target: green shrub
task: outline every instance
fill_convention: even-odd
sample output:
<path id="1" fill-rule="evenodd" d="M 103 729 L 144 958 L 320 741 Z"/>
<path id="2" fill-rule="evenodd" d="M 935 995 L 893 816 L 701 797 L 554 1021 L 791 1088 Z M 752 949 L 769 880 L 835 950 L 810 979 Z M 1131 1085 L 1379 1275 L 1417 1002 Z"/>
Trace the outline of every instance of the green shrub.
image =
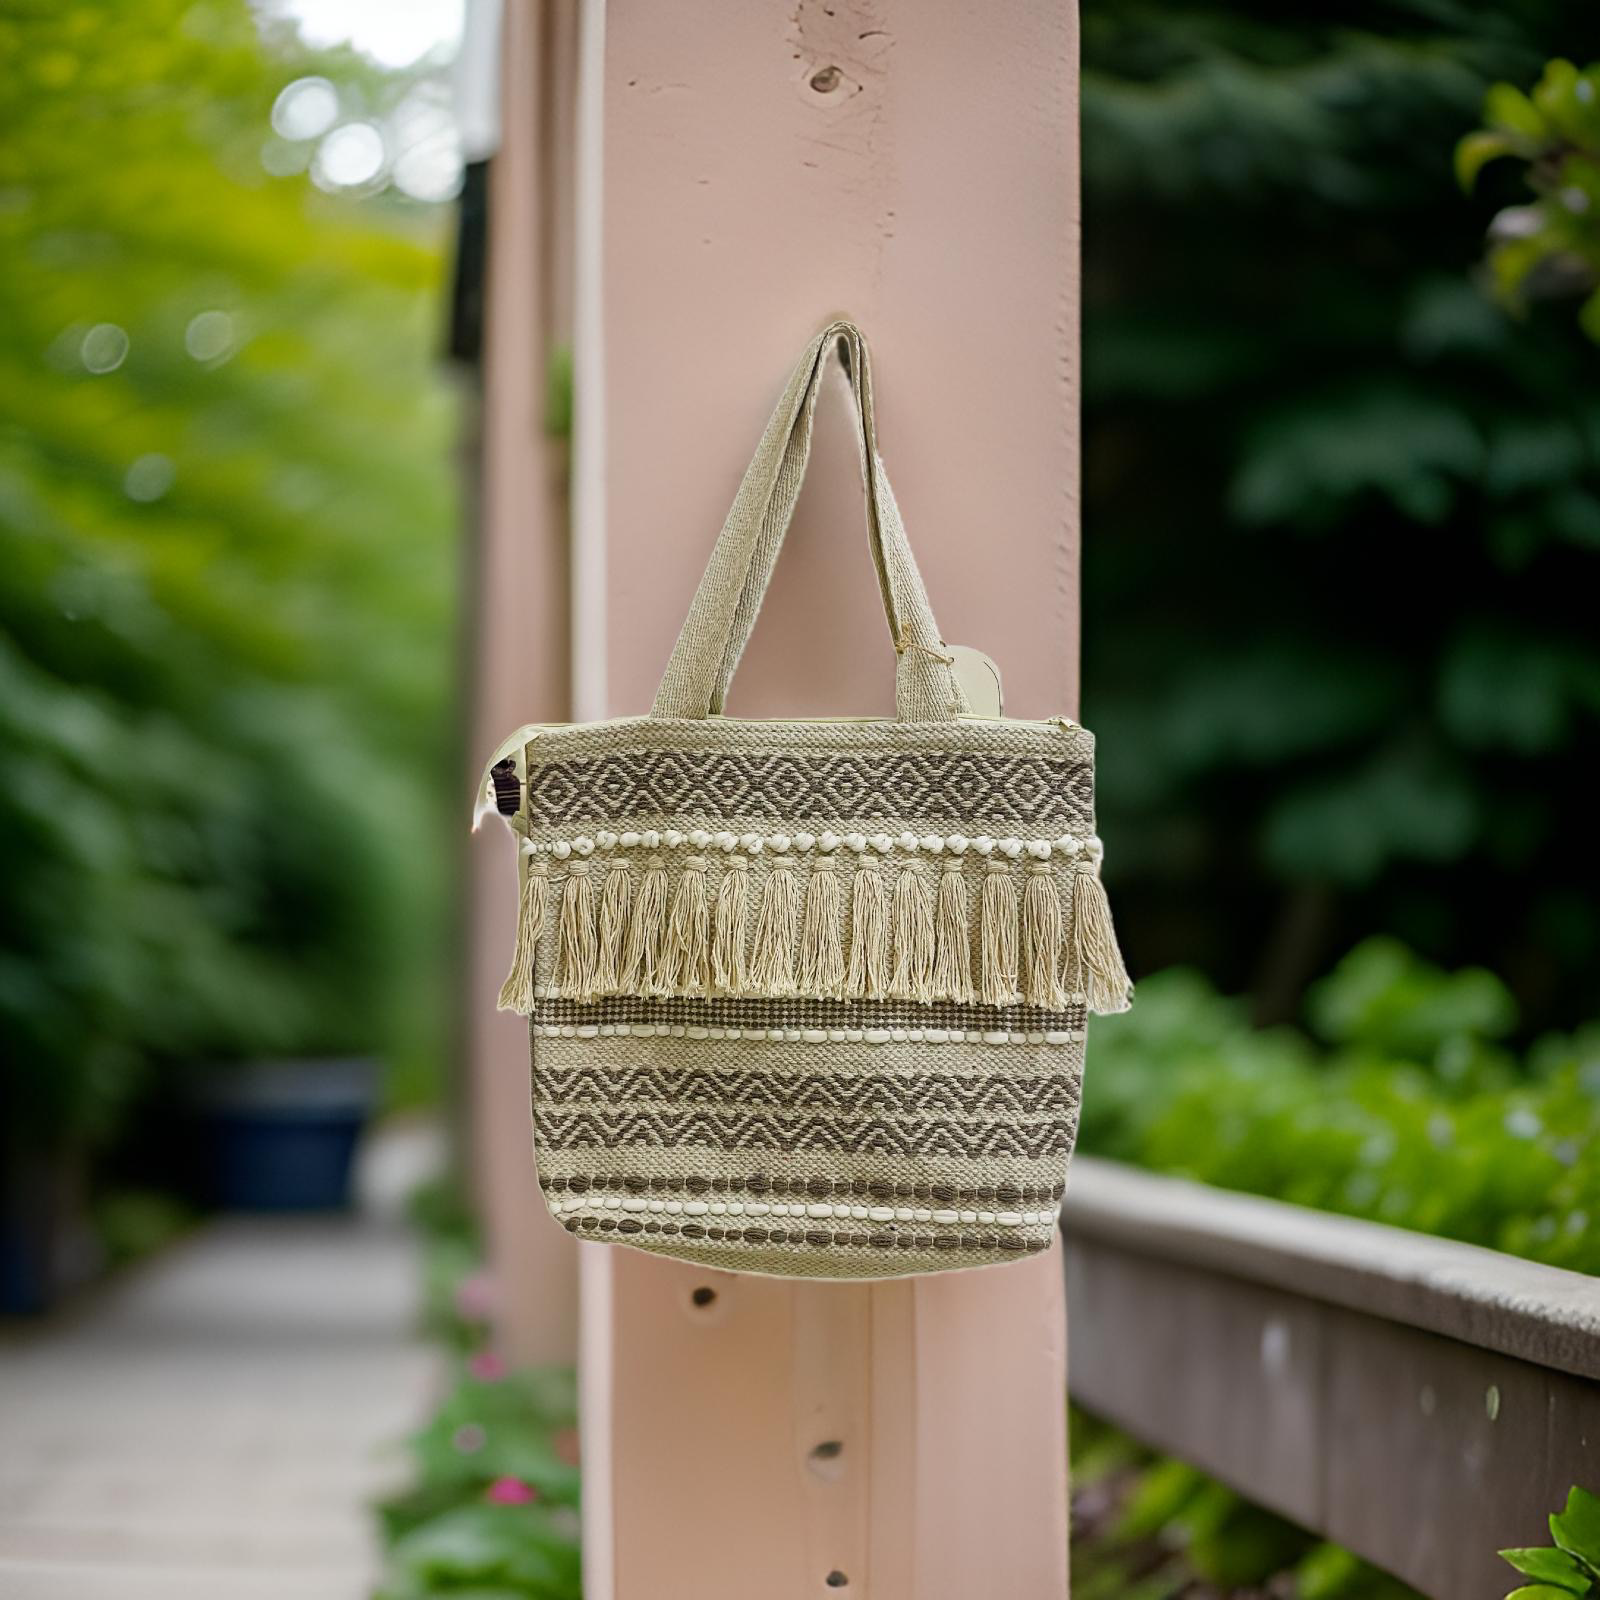
<path id="1" fill-rule="evenodd" d="M 1508 156 L 1519 159 L 1534 200 L 1502 211 L 1492 227 L 1489 266 L 1495 287 L 1506 305 L 1520 312 L 1536 297 L 1585 296 L 1578 318 L 1588 337 L 1600 342 L 1600 126 L 1600 63 L 1580 71 L 1571 61 L 1558 59 L 1548 62 L 1538 83 L 1528 95 L 1506 81 L 1490 87 L 1482 111 L 1488 126 L 1463 137 L 1456 147 L 1456 171 L 1463 188 L 1472 189 L 1485 164 Z"/>
<path id="2" fill-rule="evenodd" d="M 1082 1149 L 1211 1183 L 1481 1244 L 1580 1271 L 1600 1272 L 1600 1026 L 1542 1038 L 1519 1060 L 1496 1041 L 1513 1027 L 1516 1013 L 1504 988 L 1487 972 L 1441 972 L 1387 939 L 1362 944 L 1310 994 L 1311 1031 L 1250 1028 L 1242 1003 L 1223 998 L 1197 973 L 1169 970 L 1143 982 L 1131 1013 L 1097 1021 L 1091 1046 L 1081 1137 Z"/>

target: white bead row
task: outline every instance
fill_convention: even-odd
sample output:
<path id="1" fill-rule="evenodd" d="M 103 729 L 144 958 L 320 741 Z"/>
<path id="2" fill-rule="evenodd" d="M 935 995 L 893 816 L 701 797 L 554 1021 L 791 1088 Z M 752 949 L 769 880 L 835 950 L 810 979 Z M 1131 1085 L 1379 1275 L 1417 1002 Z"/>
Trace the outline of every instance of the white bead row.
<path id="1" fill-rule="evenodd" d="M 614 1024 L 534 1024 L 535 1035 L 546 1038 L 585 1039 L 616 1036 L 669 1037 L 694 1039 L 763 1040 L 792 1043 L 945 1043 L 1064 1045 L 1084 1041 L 1085 1031 L 1033 1031 L 926 1028 L 746 1028 L 657 1023 L 622 1023 Z"/>
<path id="2" fill-rule="evenodd" d="M 550 1209 L 557 1215 L 592 1210 L 692 1216 L 763 1216 L 884 1222 L 897 1221 L 943 1224 L 977 1224 L 1005 1226 L 1035 1226 L 1055 1222 L 1054 1211 L 990 1211 L 854 1205 L 823 1202 L 801 1203 L 746 1201 L 695 1200 L 683 1201 L 614 1195 L 556 1196 L 547 1197 Z"/>
<path id="3" fill-rule="evenodd" d="M 997 853 L 1015 860 L 1025 855 L 1042 860 L 1059 853 L 1071 860 L 1082 854 L 1097 862 L 1103 857 L 1103 845 L 1097 836 L 1081 837 L 1068 834 L 1052 839 L 993 838 L 977 836 L 900 833 L 897 837 L 882 833 L 869 836 L 859 833 L 775 833 L 771 834 L 668 830 L 617 833 L 604 830 L 544 844 L 525 839 L 521 848 L 528 854 L 548 853 L 558 860 L 592 855 L 595 850 L 677 848 L 687 845 L 697 850 L 718 849 L 728 853 L 739 851 L 754 855 L 768 849 L 775 854 L 816 850 L 826 854 L 842 849 L 861 854 L 872 852 L 885 856 L 893 850 L 961 856 L 970 851 L 982 857 Z"/>

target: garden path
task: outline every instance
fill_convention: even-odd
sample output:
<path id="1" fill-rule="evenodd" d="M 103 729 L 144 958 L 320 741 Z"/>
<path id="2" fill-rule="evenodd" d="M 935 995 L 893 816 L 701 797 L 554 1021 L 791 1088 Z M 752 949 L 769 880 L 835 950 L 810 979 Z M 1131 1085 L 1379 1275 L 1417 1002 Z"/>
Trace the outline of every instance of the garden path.
<path id="1" fill-rule="evenodd" d="M 237 1217 L 218 1220 L 48 1327 L 0 1347 L 0 1597 L 24 1600 L 366 1600 L 378 1559 L 367 1505 L 404 1467 L 393 1446 L 423 1415 L 437 1358 L 415 1336 L 419 1276 L 414 1243 L 398 1223 L 366 1217 L 310 1220 Z"/>

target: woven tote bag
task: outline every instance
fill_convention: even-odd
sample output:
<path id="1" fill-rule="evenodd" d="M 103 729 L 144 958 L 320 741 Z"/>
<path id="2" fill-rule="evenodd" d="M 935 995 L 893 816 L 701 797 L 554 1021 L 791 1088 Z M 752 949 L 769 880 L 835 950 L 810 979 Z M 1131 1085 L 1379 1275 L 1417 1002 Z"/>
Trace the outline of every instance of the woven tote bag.
<path id="1" fill-rule="evenodd" d="M 1091 735 L 1073 722 L 972 717 L 932 613 L 876 448 L 869 357 L 859 329 L 841 320 L 813 339 L 794 370 L 725 522 L 649 715 L 582 725 L 526 726 L 491 761 L 484 794 L 520 836 L 520 910 L 515 957 L 499 1003 L 531 1019 L 533 1118 L 539 1175 L 549 1209 L 571 1233 L 729 1270 L 824 1279 L 878 1278 L 1012 1261 L 1049 1245 L 1077 1125 L 1087 1013 L 1124 1010 L 1130 994 L 1098 874 Z M 820 383 L 835 353 L 850 380 L 872 551 L 898 662 L 894 719 L 755 721 L 722 716 L 723 702 L 776 562 L 805 471 Z"/>

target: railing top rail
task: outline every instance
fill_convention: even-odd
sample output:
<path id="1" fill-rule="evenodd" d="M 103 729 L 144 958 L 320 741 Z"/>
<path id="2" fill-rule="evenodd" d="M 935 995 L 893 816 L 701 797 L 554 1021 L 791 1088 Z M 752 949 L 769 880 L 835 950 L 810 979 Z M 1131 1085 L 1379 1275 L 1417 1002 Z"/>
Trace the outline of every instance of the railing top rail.
<path id="1" fill-rule="evenodd" d="M 1100 1240 L 1144 1255 L 1206 1268 L 1377 1316 L 1585 1378 L 1600 1379 L 1600 1279 L 1459 1242 L 1150 1173 L 1101 1159 L 1076 1157 L 1063 1210 L 1063 1227 L 1070 1236 Z"/>

